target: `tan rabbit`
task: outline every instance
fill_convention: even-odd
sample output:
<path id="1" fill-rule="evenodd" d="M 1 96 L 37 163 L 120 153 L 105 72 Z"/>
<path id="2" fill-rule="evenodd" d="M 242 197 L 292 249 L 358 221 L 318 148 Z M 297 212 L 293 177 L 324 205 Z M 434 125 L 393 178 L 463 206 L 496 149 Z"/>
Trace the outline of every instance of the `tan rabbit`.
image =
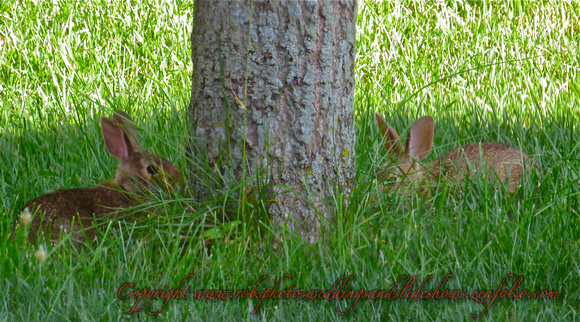
<path id="1" fill-rule="evenodd" d="M 102 116 L 101 121 L 102 132 L 106 147 L 109 153 L 119 160 L 119 165 L 115 178 L 110 181 L 101 183 L 94 187 L 55 191 L 41 196 L 29 202 L 25 208 L 36 214 L 32 220 L 29 238 L 32 242 L 41 229 L 47 236 L 50 231 L 52 244 L 58 241 L 60 232 L 70 232 L 71 224 L 74 219 L 74 231 L 73 238 L 77 241 L 85 241 L 85 235 L 89 240 L 93 240 L 96 233 L 93 223 L 93 218 L 101 218 L 111 214 L 121 209 L 136 205 L 141 197 L 154 191 L 156 187 L 168 189 L 180 180 L 180 171 L 170 163 L 147 151 L 141 149 L 137 141 L 137 131 L 129 115 L 122 111 L 116 111 L 111 119 Z"/>
<path id="2" fill-rule="evenodd" d="M 376 114 L 377 121 L 385 142 L 385 147 L 394 161 L 389 161 L 379 168 L 378 175 L 384 179 L 396 179 L 400 189 L 406 190 L 409 185 L 420 189 L 422 195 L 430 197 L 430 191 L 429 187 L 443 179 L 451 183 L 463 183 L 467 174 L 472 178 L 477 174 L 485 173 L 490 180 L 494 180 L 496 176 L 503 184 L 507 179 L 508 191 L 513 194 L 521 182 L 521 176 L 525 168 L 524 164 L 531 164 L 532 159 L 524 152 L 503 143 L 489 142 L 468 144 L 452 150 L 443 156 L 426 165 L 421 165 L 419 161 L 427 157 L 432 149 L 434 132 L 434 122 L 431 116 L 423 116 L 414 123 L 409 133 L 405 148 L 404 149 L 396 131 L 386 123 L 380 115 Z M 483 161 L 485 169 L 481 166 Z"/>

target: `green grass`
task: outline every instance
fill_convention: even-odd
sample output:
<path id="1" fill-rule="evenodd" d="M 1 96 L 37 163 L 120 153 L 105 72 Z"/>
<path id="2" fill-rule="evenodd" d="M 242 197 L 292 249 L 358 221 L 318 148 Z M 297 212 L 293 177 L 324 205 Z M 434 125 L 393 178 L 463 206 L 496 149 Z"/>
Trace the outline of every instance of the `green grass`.
<path id="1" fill-rule="evenodd" d="M 185 193 L 174 200 L 158 200 L 156 214 L 138 223 L 119 221 L 105 225 L 98 242 L 86 247 L 48 248 L 48 257 L 42 264 L 34 258 L 38 246 L 29 244 L 21 227 L 11 239 L 12 222 L 29 200 L 56 189 L 89 186 L 114 175 L 115 163 L 103 147 L 98 119 L 124 108 L 140 123 L 141 144 L 187 171 L 188 121 L 186 111 L 190 96 L 190 32 L 194 1 L 157 2 L 121 1 L 8 1 L 0 4 L 0 320 L 121 319 L 136 302 L 117 298 L 118 287 L 130 281 L 137 288 L 160 289 L 176 287 L 188 273 L 196 274 L 190 289 L 250 290 L 262 275 L 268 276 L 257 289 L 272 288 L 284 273 L 293 275 L 282 287 L 308 290 L 329 288 L 342 275 L 354 275 L 349 289 L 390 289 L 401 276 L 417 276 L 416 288 L 425 277 L 434 276 L 423 288 L 432 290 L 447 273 L 456 277 L 443 283 L 442 289 L 495 290 L 508 273 L 523 277 L 522 289 L 558 291 L 561 297 L 555 300 L 496 300 L 483 317 L 487 319 L 577 319 L 580 306 L 580 188 L 580 59 L 580 7 L 578 3 L 505 1 L 491 4 L 479 1 L 444 4 L 420 1 L 359 3 L 355 106 L 357 130 L 357 179 L 352 205 L 337 212 L 335 224 L 313 245 L 285 231 L 277 251 L 272 250 L 270 224 L 254 222 L 263 212 L 260 199 L 236 199 L 241 187 L 223 188 L 209 204 L 194 204 Z M 545 174 L 526 183 L 519 196 L 509 196 L 476 180 L 457 196 L 441 185 L 432 203 L 408 207 L 406 199 L 391 193 L 380 193 L 373 170 L 385 159 L 373 114 L 378 111 L 401 133 L 405 133 L 416 118 L 427 113 L 435 116 L 435 148 L 427 162 L 462 144 L 481 141 L 501 141 L 518 147 L 535 156 Z M 486 306 L 471 300 L 360 300 L 348 317 L 355 319 L 379 318 L 412 319 L 471 319 L 469 315 L 482 312 Z M 249 318 L 259 299 L 198 300 L 191 299 L 171 300 L 160 317 L 210 319 Z M 260 319 L 293 318 L 325 320 L 340 318 L 335 310 L 348 311 L 353 300 L 263 300 L 255 316 Z M 216 224 L 223 209 L 238 216 L 242 223 Z M 203 247 L 204 234 L 213 244 L 210 253 Z M 148 307 L 157 311 L 163 304 L 158 300 Z M 150 317 L 142 310 L 136 318 Z"/>

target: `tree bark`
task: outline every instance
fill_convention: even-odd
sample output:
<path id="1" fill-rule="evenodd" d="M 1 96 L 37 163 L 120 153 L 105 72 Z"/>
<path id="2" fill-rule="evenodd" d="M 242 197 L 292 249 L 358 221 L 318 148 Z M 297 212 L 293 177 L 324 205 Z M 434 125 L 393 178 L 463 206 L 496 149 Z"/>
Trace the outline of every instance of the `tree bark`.
<path id="1" fill-rule="evenodd" d="M 226 181 L 250 177 L 256 174 L 265 175 L 272 194 L 270 212 L 275 222 L 288 225 L 290 229 L 298 229 L 312 241 L 316 238 L 321 222 L 319 214 L 331 220 L 337 204 L 334 195 L 339 190 L 347 201 L 354 176 L 355 131 L 353 117 L 356 1 L 279 1 L 249 0 L 213 1 L 195 1 L 194 24 L 192 34 L 192 55 L 193 69 L 190 113 L 195 155 L 220 172 L 219 177 Z"/>

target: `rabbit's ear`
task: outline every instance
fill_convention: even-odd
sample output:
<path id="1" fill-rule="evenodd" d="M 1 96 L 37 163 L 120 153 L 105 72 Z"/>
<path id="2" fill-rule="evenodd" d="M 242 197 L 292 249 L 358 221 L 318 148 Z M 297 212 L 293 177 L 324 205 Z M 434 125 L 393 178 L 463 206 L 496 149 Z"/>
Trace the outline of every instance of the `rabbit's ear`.
<path id="1" fill-rule="evenodd" d="M 121 161 L 126 161 L 133 152 L 134 151 L 131 140 L 127 135 L 123 129 L 110 119 L 102 116 L 101 121 L 102 132 L 106 147 L 110 154 Z"/>
<path id="2" fill-rule="evenodd" d="M 400 141 L 397 133 L 392 127 L 388 125 L 382 117 L 377 113 L 375 114 L 377 121 L 378 125 L 384 140 L 385 149 L 390 153 L 399 156 L 404 153 L 403 147 Z"/>
<path id="3" fill-rule="evenodd" d="M 129 138 L 134 148 L 138 148 L 138 142 L 137 144 L 138 135 L 136 127 L 134 122 L 130 116 L 125 112 L 121 110 L 116 110 L 112 118 L 115 123 L 119 125 Z"/>
<path id="4" fill-rule="evenodd" d="M 433 143 L 434 131 L 434 122 L 431 116 L 427 115 L 427 116 L 422 117 L 415 122 L 412 127 L 407 141 L 406 152 L 413 156 L 419 160 L 423 159 L 429 155 L 432 148 Z"/>

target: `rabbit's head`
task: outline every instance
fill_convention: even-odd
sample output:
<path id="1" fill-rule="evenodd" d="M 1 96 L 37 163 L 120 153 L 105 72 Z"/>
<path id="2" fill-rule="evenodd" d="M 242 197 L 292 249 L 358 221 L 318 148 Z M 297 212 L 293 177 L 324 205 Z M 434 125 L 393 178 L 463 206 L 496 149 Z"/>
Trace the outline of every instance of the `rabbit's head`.
<path id="1" fill-rule="evenodd" d="M 129 115 L 123 111 L 117 110 L 111 119 L 102 116 L 101 121 L 102 132 L 106 147 L 109 153 L 120 161 L 116 176 L 112 182 L 114 184 L 120 186 L 130 193 L 139 194 L 141 195 L 150 192 L 156 191 L 159 187 L 169 192 L 174 188 L 181 178 L 181 174 L 179 170 L 169 162 L 146 150 L 142 150 L 137 141 L 138 137 L 134 123 Z"/>
<path id="2" fill-rule="evenodd" d="M 413 125 L 409 133 L 405 148 L 402 144 L 396 131 L 390 126 L 385 121 L 379 114 L 376 114 L 377 121 L 384 140 L 384 146 L 388 153 L 388 161 L 382 165 L 377 170 L 377 175 L 382 179 L 390 183 L 385 183 L 392 188 L 397 188 L 404 191 L 410 186 L 418 187 L 425 194 L 426 188 L 424 189 L 425 171 L 418 161 L 422 160 L 428 156 L 432 148 L 434 132 L 434 122 L 432 117 L 428 115 L 420 118 Z"/>

